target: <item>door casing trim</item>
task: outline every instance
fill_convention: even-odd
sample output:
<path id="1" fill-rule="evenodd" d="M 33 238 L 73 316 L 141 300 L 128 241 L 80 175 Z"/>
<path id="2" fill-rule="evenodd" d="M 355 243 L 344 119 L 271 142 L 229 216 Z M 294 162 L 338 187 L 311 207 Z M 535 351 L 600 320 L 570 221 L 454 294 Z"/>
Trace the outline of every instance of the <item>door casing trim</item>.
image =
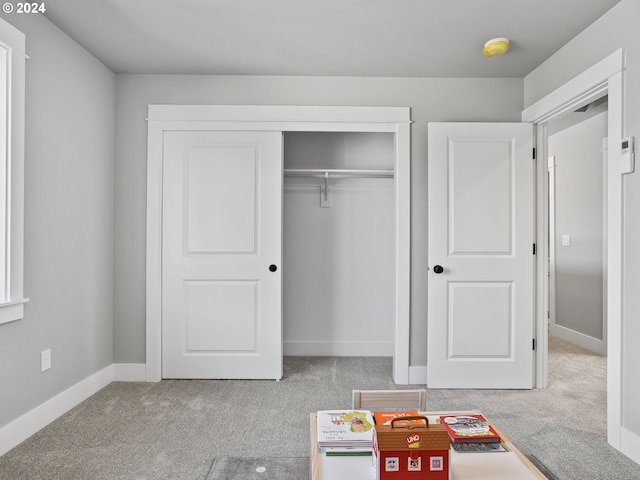
<path id="1" fill-rule="evenodd" d="M 549 234 L 547 225 L 548 183 L 546 176 L 548 152 L 547 145 L 547 121 L 583 106 L 604 95 L 608 95 L 608 137 L 611 141 L 608 156 L 607 215 L 608 219 L 607 270 L 607 418 L 608 442 L 616 449 L 621 450 L 622 420 L 622 327 L 623 223 L 623 188 L 620 149 L 615 147 L 620 139 L 624 138 L 624 49 L 618 49 L 523 111 L 521 120 L 534 123 L 537 128 L 537 180 L 536 227 L 539 250 L 536 269 L 536 332 L 537 342 L 535 382 L 536 387 L 546 387 L 548 375 L 548 328 L 546 314 L 549 308 L 548 289 L 547 239 Z"/>

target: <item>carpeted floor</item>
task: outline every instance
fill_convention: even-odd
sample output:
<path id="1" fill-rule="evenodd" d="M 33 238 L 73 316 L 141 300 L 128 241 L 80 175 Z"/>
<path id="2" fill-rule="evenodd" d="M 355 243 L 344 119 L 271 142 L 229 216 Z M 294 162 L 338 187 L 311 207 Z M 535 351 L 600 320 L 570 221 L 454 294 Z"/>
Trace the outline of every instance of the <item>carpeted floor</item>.
<path id="1" fill-rule="evenodd" d="M 279 458 L 228 457 L 215 458 L 211 469 L 205 480 L 268 480 L 272 479 L 283 480 L 298 480 L 308 477 L 310 469 L 309 457 Z"/>
<path id="2" fill-rule="evenodd" d="M 308 479 L 309 413 L 351 404 L 351 389 L 400 389 L 391 380 L 392 359 L 379 357 L 286 357 L 283 381 L 168 380 L 157 383 L 114 383 L 108 386 L 0 458 L 0 480 L 215 480 L 219 469 L 224 467 L 223 475 L 233 475 L 232 458 L 243 457 L 274 461 L 283 469 L 295 469 L 299 479 Z M 549 388 L 529 391 L 483 390 L 427 390 L 427 408 L 434 410 L 481 410 L 524 454 L 533 455 L 559 480 L 640 480 L 640 466 L 610 447 L 606 441 L 606 359 L 554 339 L 551 346 Z M 281 478 L 266 475 L 274 466 L 251 464 L 243 475 L 259 474 L 256 478 Z M 267 468 L 264 473 L 255 471 L 260 466 Z"/>

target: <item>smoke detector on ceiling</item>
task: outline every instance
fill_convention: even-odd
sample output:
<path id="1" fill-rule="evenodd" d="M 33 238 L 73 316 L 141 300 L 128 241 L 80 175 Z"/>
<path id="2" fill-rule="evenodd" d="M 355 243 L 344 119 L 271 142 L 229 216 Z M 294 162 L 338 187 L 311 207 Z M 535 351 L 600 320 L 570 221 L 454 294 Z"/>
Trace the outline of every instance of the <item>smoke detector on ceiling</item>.
<path id="1" fill-rule="evenodd" d="M 494 56 L 501 55 L 507 52 L 509 48 L 509 40 L 506 38 L 495 38 L 486 42 L 483 51 L 484 55 L 489 57 Z"/>

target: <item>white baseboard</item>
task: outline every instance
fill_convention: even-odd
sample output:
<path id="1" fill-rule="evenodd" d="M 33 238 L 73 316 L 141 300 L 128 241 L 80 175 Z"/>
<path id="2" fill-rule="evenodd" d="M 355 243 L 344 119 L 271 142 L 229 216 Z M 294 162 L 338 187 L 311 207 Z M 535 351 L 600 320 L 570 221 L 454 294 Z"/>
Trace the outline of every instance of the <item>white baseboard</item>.
<path id="1" fill-rule="evenodd" d="M 114 370 L 113 377 L 113 381 L 132 382 L 146 382 L 146 364 L 143 363 L 139 364 L 132 364 L 116 363 L 112 365 Z"/>
<path id="2" fill-rule="evenodd" d="M 606 343 L 602 340 L 592 337 L 556 324 L 550 323 L 549 326 L 549 333 L 581 347 L 585 348 L 601 355 L 606 355 Z"/>
<path id="3" fill-rule="evenodd" d="M 48 400 L 0 429 L 0 455 L 4 454 L 77 405 L 106 386 L 113 381 L 113 364 L 103 369 Z"/>
<path id="4" fill-rule="evenodd" d="M 627 456 L 640 465 L 640 435 L 623 428 L 621 430 L 621 446 L 620 451 Z"/>
<path id="5" fill-rule="evenodd" d="M 283 343 L 283 352 L 285 356 L 393 356 L 393 344 L 389 341 L 289 341 L 285 340 Z"/>

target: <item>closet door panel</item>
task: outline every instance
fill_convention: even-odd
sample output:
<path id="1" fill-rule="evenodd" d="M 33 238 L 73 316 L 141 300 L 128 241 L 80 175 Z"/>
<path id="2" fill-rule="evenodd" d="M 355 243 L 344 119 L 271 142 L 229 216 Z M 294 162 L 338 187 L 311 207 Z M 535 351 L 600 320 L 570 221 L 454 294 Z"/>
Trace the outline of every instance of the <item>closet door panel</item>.
<path id="1" fill-rule="evenodd" d="M 254 352 L 256 348 L 256 337 L 259 318 L 256 311 L 256 295 L 258 288 L 257 282 L 253 281 L 185 281 L 186 311 L 186 352 L 221 351 Z"/>
<path id="2" fill-rule="evenodd" d="M 185 165 L 186 169 L 184 191 L 188 193 L 185 204 L 186 212 L 185 217 L 187 224 L 187 247 L 189 253 L 254 253 L 256 244 L 257 199 L 258 156 L 254 146 L 209 148 L 201 147 L 189 149 Z"/>

